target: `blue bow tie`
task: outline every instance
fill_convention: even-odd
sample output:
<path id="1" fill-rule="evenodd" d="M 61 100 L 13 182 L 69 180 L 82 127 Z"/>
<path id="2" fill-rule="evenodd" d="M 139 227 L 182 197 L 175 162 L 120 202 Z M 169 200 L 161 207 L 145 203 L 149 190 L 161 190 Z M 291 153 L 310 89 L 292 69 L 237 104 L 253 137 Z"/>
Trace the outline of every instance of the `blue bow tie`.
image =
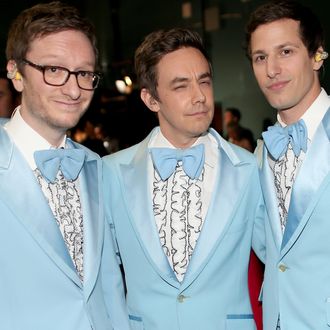
<path id="1" fill-rule="evenodd" d="M 160 148 L 151 148 L 150 150 L 153 162 L 156 169 L 158 173 L 163 181 L 167 180 L 174 172 L 178 161 L 182 161 L 182 165 L 185 172 L 191 179 L 195 179 L 199 178 L 203 168 L 205 159 L 204 152 L 204 147 L 203 143 L 198 145 L 187 149 Z"/>
<path id="2" fill-rule="evenodd" d="M 64 176 L 68 180 L 75 180 L 78 176 L 81 169 L 84 163 L 85 157 L 85 152 L 80 149 L 51 149 L 47 150 L 43 150 L 34 152 L 34 157 L 36 164 L 38 168 L 42 174 L 48 181 L 53 183 L 55 180 L 58 172 L 60 169 Z"/>
<path id="3" fill-rule="evenodd" d="M 286 152 L 288 144 L 290 143 L 294 152 L 295 156 L 299 156 L 301 149 L 305 152 L 307 151 L 307 129 L 304 121 L 302 119 L 295 123 L 285 127 L 277 126 L 273 126 L 269 127 L 267 131 L 262 134 L 267 149 L 273 158 L 277 160 Z"/>

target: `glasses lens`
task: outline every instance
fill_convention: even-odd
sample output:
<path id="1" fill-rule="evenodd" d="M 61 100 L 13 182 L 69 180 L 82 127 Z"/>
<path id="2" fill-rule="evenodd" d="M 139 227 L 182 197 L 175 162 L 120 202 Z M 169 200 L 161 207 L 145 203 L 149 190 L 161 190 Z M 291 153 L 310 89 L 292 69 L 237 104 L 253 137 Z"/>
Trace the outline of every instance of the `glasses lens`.
<path id="1" fill-rule="evenodd" d="M 46 82 L 47 83 L 56 86 L 60 86 L 64 84 L 68 78 L 69 72 L 67 69 L 53 66 L 48 66 L 50 67 L 45 66 L 44 69 L 44 78 Z"/>
<path id="2" fill-rule="evenodd" d="M 80 71 L 77 76 L 78 84 L 82 89 L 91 90 L 97 88 L 99 82 L 99 78 L 101 78 L 96 74 L 92 72 L 84 71 Z"/>

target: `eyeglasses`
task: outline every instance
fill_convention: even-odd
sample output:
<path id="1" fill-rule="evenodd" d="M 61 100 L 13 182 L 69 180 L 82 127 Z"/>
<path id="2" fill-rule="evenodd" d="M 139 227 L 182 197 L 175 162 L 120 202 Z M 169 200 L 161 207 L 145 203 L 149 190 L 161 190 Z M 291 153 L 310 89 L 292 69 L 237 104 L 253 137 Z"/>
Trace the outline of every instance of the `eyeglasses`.
<path id="1" fill-rule="evenodd" d="M 91 91 L 97 88 L 101 78 L 101 74 L 89 71 L 71 71 L 66 68 L 58 66 L 43 65 L 39 65 L 29 61 L 24 58 L 21 62 L 32 67 L 42 72 L 43 74 L 43 78 L 45 83 L 52 86 L 61 86 L 65 85 L 69 78 L 71 74 L 75 75 L 76 79 L 78 85 L 80 89 Z"/>

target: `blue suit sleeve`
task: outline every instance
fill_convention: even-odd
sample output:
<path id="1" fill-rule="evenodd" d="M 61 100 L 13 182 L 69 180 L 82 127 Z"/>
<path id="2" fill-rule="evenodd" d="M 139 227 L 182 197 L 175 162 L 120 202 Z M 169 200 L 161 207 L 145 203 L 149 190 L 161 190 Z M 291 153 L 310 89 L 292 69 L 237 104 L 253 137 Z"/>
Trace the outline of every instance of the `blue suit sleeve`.
<path id="1" fill-rule="evenodd" d="M 111 225 L 106 221 L 105 226 L 105 233 L 101 267 L 102 282 L 104 293 L 105 301 L 111 321 L 114 327 L 114 330 L 128 330 L 130 329 L 126 304 L 124 281 L 122 272 L 120 268 L 118 251 L 114 236 L 112 233 Z"/>

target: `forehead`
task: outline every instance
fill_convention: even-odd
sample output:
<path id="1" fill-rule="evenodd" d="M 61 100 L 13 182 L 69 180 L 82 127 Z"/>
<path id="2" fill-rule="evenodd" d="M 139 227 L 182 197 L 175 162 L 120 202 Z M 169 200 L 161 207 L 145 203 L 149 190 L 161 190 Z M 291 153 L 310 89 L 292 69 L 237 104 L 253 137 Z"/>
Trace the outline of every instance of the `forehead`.
<path id="1" fill-rule="evenodd" d="M 173 79 L 176 77 L 189 77 L 193 75 L 199 75 L 210 71 L 208 62 L 202 53 L 198 49 L 190 47 L 182 48 L 172 52 L 164 55 L 157 65 L 158 79 Z"/>
<path id="2" fill-rule="evenodd" d="M 85 34 L 77 30 L 66 30 L 57 32 L 37 37 L 30 42 L 29 49 L 26 55 L 32 55 L 38 59 L 51 58 L 63 60 L 64 59 L 72 61 L 77 60 L 75 61 L 90 63 L 95 63 L 95 53 L 91 42 Z"/>
<path id="3" fill-rule="evenodd" d="M 269 48 L 273 48 L 280 47 L 287 44 L 302 44 L 302 41 L 300 33 L 300 22 L 290 19 L 282 19 L 273 22 L 260 25 L 251 35 L 251 49 L 252 53 L 256 51 L 260 51 Z"/>

